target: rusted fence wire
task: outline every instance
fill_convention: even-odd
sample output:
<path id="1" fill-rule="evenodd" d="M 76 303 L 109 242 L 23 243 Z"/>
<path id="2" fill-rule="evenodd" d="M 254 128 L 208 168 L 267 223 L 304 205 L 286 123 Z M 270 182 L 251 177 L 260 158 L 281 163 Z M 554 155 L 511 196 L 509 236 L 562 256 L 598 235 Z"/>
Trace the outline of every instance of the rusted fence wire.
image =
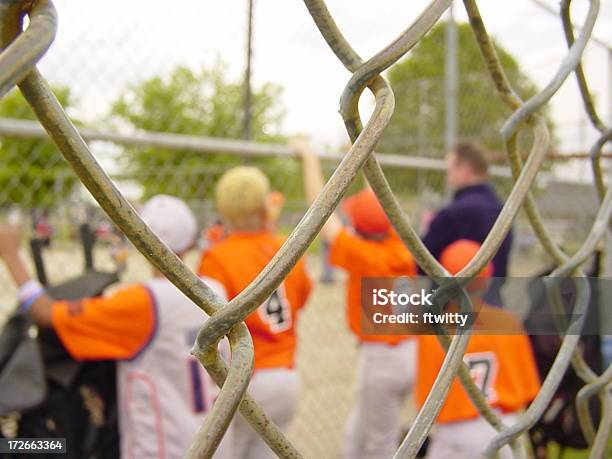
<path id="1" fill-rule="evenodd" d="M 330 49 L 352 74 L 340 98 L 340 112 L 352 144 L 320 194 L 272 260 L 244 291 L 225 304 L 151 232 L 94 158 L 79 132 L 66 116 L 61 106 L 36 68 L 36 64 L 54 40 L 57 18 L 50 0 L 0 0 L 0 97 L 17 84 L 42 125 L 80 179 L 107 214 L 146 258 L 210 317 L 200 331 L 192 351 L 221 388 L 220 395 L 204 422 L 186 457 L 211 458 L 237 410 L 243 415 L 280 458 L 298 458 L 300 454 L 246 392 L 253 365 L 253 345 L 244 321 L 278 286 L 308 248 L 359 172 L 363 171 L 398 233 L 427 275 L 442 281 L 451 277 L 425 248 L 416 231 L 406 218 L 383 172 L 374 150 L 394 110 L 394 94 L 381 74 L 412 49 L 437 22 L 453 0 L 432 0 L 405 31 L 370 59 L 363 60 L 345 39 L 322 0 L 304 0 L 307 9 Z M 573 314 L 582 313 L 587 306 L 590 292 L 581 267 L 607 233 L 612 209 L 612 190 L 607 188 L 600 162 L 601 150 L 612 134 L 595 110 L 580 60 L 597 18 L 599 0 L 589 0 L 589 9 L 578 39 L 574 38 L 570 14 L 570 0 L 562 1 L 560 14 L 568 45 L 568 52 L 548 86 L 528 100 L 522 101 L 510 85 L 474 0 L 464 0 L 464 5 L 486 66 L 501 102 L 514 111 L 501 130 L 513 181 L 513 187 L 497 220 L 476 256 L 456 277 L 466 282 L 480 272 L 495 254 L 520 209 L 524 208 L 541 244 L 557 265 L 547 286 L 555 308 L 561 308 L 557 280 L 572 275 L 578 291 Z M 590 445 L 592 458 L 603 457 L 612 424 L 612 372 L 610 367 L 599 376 L 584 361 L 577 346 L 582 320 L 577 320 L 564 338 L 559 352 L 535 400 L 513 425 L 504 425 L 471 379 L 462 359 L 469 340 L 469 333 L 439 337 L 446 350 L 446 357 L 430 393 L 395 456 L 400 459 L 415 457 L 439 413 L 454 377 L 458 376 L 482 416 L 499 432 L 483 454 L 493 458 L 500 449 L 509 443 L 516 458 L 526 457 L 526 453 L 517 439 L 540 418 L 570 364 L 585 383 L 577 399 L 580 424 Z M 594 224 L 578 251 L 569 256 L 553 241 L 530 192 L 550 146 L 548 129 L 539 112 L 572 73 L 576 75 L 586 112 L 601 136 L 591 149 L 594 180 L 601 202 Z M 357 111 L 360 98 L 366 88 L 374 95 L 376 104 L 373 113 L 364 126 Z M 534 141 L 524 164 L 518 148 L 517 135 L 524 129 L 532 130 Z M 595 395 L 601 399 L 602 413 L 598 426 L 592 424 L 587 401 Z M 225 335 L 230 339 L 231 359 L 227 365 L 217 351 L 217 344 Z M 443 303 L 444 287 L 436 291 L 436 303 Z M 23 20 L 27 15 L 29 22 L 23 31 Z"/>

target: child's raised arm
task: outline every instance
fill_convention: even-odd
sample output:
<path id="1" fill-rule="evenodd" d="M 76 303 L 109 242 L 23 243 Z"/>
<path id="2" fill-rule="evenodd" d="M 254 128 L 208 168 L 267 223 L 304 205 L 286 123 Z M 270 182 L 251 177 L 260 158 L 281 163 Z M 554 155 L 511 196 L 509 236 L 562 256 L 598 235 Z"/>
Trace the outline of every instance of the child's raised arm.
<path id="1" fill-rule="evenodd" d="M 290 145 L 302 159 L 303 167 L 303 177 L 305 193 L 305 199 L 310 206 L 313 203 L 324 187 L 324 177 L 319 156 L 315 149 L 307 138 L 301 136 L 291 139 Z M 342 223 L 336 212 L 332 213 L 323 227 L 320 234 L 327 242 L 333 242 L 343 227 Z"/>

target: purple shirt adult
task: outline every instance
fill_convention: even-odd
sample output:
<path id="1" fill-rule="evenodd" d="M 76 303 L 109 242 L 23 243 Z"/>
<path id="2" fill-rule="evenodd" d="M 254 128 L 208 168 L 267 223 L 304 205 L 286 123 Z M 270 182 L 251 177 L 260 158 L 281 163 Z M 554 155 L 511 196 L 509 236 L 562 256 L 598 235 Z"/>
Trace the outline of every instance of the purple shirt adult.
<path id="1" fill-rule="evenodd" d="M 438 212 L 431 221 L 423 240 L 425 245 L 437 260 L 448 245 L 460 239 L 466 239 L 481 243 L 485 240 L 501 211 L 503 205 L 489 182 L 487 156 L 483 148 L 477 143 L 468 141 L 457 144 L 446 156 L 446 179 L 449 186 L 454 192 L 452 201 Z M 502 278 L 507 275 L 509 257 L 512 241 L 511 231 L 506 237 L 492 260 L 494 278 Z M 493 279 L 489 290 L 485 296 L 485 300 L 492 304 L 501 305 L 500 289 L 503 279 Z"/>

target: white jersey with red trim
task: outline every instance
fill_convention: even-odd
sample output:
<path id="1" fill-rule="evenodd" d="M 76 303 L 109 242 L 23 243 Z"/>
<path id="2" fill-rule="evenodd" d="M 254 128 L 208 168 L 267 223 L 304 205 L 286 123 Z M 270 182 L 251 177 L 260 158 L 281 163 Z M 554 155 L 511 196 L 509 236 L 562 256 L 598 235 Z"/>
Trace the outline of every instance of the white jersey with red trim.
<path id="1" fill-rule="evenodd" d="M 190 354 L 197 332 L 206 319 L 204 313 L 166 279 L 156 278 L 145 284 L 151 295 L 151 301 L 156 313 L 156 328 L 150 340 L 133 359 L 118 362 L 118 393 L 122 459 L 168 459 L 183 458 L 218 394 L 218 388 L 198 361 Z M 224 459 L 231 457 L 227 450 L 229 443 L 226 437 L 214 458 Z M 222 297 L 224 292 L 216 291 Z"/>

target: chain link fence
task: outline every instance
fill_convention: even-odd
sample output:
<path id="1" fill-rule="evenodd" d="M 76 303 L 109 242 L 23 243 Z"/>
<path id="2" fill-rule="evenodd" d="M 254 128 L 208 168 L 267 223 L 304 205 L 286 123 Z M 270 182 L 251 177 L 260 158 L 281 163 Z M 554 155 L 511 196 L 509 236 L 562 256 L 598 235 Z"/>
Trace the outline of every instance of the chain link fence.
<path id="1" fill-rule="evenodd" d="M 52 40 L 53 8 L 49 1 L 5 2 L 2 13 L 3 29 L 13 31 L 23 2 L 28 8 L 32 36 L 12 43 L 0 57 L 0 80 L 3 95 L 16 83 L 37 113 L 29 112 L 19 92 L 10 92 L 0 103 L 1 158 L 0 218 L 31 222 L 32 232 L 53 233 L 48 262 L 52 283 L 80 272 L 83 261 L 75 245 L 76 223 L 87 221 L 104 237 L 112 220 L 140 251 L 147 249 L 150 261 L 210 315 L 219 307 L 203 285 L 194 282 L 190 270 L 164 251 L 124 199 L 136 206 L 146 197 L 161 191 L 186 198 L 204 227 L 216 220 L 211 196 L 217 179 L 230 166 L 246 162 L 260 166 L 287 200 L 280 228 L 289 235 L 289 241 L 262 274 L 267 281 L 242 293 L 209 322 L 196 347 L 214 378 L 245 391 L 238 375 L 248 373 L 248 358 L 237 351 L 233 356 L 229 373 L 208 347 L 214 338 L 228 333 L 234 349 L 245 340 L 245 327 L 237 325 L 250 311 L 246 304 L 259 304 L 312 242 L 320 227 L 346 190 L 346 178 L 361 177 L 361 167 L 389 214 L 397 230 L 427 273 L 441 275 L 441 268 L 422 247 L 415 232 L 421 212 L 437 207 L 445 198 L 441 122 L 444 106 L 441 75 L 409 79 L 393 74 L 396 64 L 434 25 L 451 2 L 434 0 L 396 41 L 367 61 L 362 61 L 343 38 L 322 1 L 304 1 L 325 40 L 353 76 L 345 90 L 341 113 L 353 145 L 349 148 L 326 148 L 326 166 L 330 179 L 323 194 L 298 226 L 304 212 L 299 162 L 286 150 L 277 101 L 265 99 L 282 96 L 270 88 L 259 93 L 263 121 L 255 127 L 257 145 L 223 140 L 216 137 L 237 137 L 232 131 L 215 130 L 194 121 L 189 100 L 174 102 L 173 76 L 183 85 L 193 76 L 207 78 L 190 70 L 176 76 L 178 66 L 196 67 L 198 53 L 210 62 L 212 53 L 188 31 L 175 39 L 185 44 L 170 60 L 171 48 L 155 52 L 142 44 L 142 38 L 151 32 L 144 19 L 119 16 L 114 26 L 123 31 L 112 35 L 80 18 L 67 41 L 60 38 L 41 62 L 42 73 L 51 75 L 60 104 L 66 106 L 87 144 L 63 117 L 39 73 L 31 70 Z M 599 117 L 588 92 L 582 95 L 592 124 L 573 134 L 544 105 L 573 71 L 580 77 L 579 59 L 588 40 L 589 26 L 582 32 L 550 84 L 534 85 L 519 93 L 528 102 L 522 103 L 508 84 L 517 84 L 518 76 L 506 77 L 474 1 L 463 2 L 472 25 L 467 28 L 476 50 L 484 54 L 486 63 L 468 60 L 466 65 L 480 71 L 462 75 L 458 88 L 485 88 L 491 96 L 459 104 L 459 135 L 479 138 L 498 154 L 500 161 L 494 171 L 507 204 L 478 257 L 461 274 L 469 277 L 484 265 L 513 221 L 519 235 L 512 271 L 516 275 L 533 273 L 542 264 L 554 260 L 559 276 L 578 269 L 606 231 L 611 199 L 603 184 L 603 167 L 596 159 L 610 133 Z M 224 390 L 195 444 L 192 454 L 210 455 L 235 409 L 251 410 L 250 421 L 282 457 L 339 457 L 345 420 L 352 405 L 356 357 L 355 342 L 345 328 L 343 316 L 344 290 L 342 275 L 338 273 L 335 285 L 319 284 L 301 320 L 298 365 L 303 386 L 298 413 L 287 440 L 269 424 L 248 397 L 242 400 Z M 478 394 L 472 395 L 485 416 L 501 432 L 487 452 L 491 453 L 514 439 L 539 417 L 567 365 L 584 368 L 573 337 L 568 336 L 535 404 L 512 426 L 501 426 Z M 582 170 L 585 158 L 557 166 L 543 159 L 552 151 L 588 153 L 592 149 L 598 194 L 591 185 L 561 182 L 556 170 Z M 455 372 L 470 386 L 460 363 L 467 341 L 461 336 L 452 339 L 441 375 L 432 393 L 443 398 Z M 437 413 L 430 397 L 401 446 L 396 457 L 414 457 Z M 377 101 L 364 132 L 355 107 L 367 82 Z M 122 281 L 143 281 L 147 274 L 145 259 L 132 249 Z M 592 393 L 609 398 L 610 371 L 600 376 L 582 371 Z M 90 50 L 112 45 L 118 49 L 106 66 L 93 64 Z M 11 305 L 15 293 L 4 270 L 0 270 L 1 304 Z M 241 124 L 236 116 L 211 108 L 197 116 L 210 116 L 216 123 Z M 591 435 L 593 458 L 602 450 L 609 425 L 603 424 Z M 215 87 L 234 110 L 239 85 L 231 82 Z M 111 242 L 100 244 L 95 254 L 101 267 L 112 267 Z M 311 271 L 318 277 L 321 265 L 316 246 L 309 250 Z M 53 144 L 37 125 L 13 123 L 14 118 L 38 119 L 53 139 Z M 380 75 L 386 68 L 398 103 L 392 118 L 391 91 Z M 370 154 L 387 124 L 389 130 L 379 141 L 379 162 Z M 168 21 L 179 17 L 160 2 Z M 71 21 L 61 13 L 68 2 L 58 2 L 60 21 Z M 559 248 L 574 240 L 570 257 Z M 592 2 L 588 20 L 595 18 L 598 2 Z M 517 143 L 532 150 L 527 156 L 517 149 Z M 42 45 L 26 53 L 34 38 Z M 122 194 L 101 173 L 104 168 Z M 393 195 L 383 180 L 383 169 L 391 184 Z M 532 130 L 516 143 L 516 133 Z M 165 112 L 178 105 L 169 122 Z M 321 358 L 320 347 L 334 350 Z M 195 266 L 195 251 L 185 264 Z M 145 87 L 151 91 L 140 93 L 132 87 Z M 604 139 L 591 149 L 594 137 Z M 17 56 L 18 67 L 6 57 Z M 580 171 L 573 181 L 587 177 Z M 522 204 L 526 214 L 516 216 Z M 407 422 L 416 413 L 406 412 Z M 91 199 L 87 187 L 101 207 Z"/>

